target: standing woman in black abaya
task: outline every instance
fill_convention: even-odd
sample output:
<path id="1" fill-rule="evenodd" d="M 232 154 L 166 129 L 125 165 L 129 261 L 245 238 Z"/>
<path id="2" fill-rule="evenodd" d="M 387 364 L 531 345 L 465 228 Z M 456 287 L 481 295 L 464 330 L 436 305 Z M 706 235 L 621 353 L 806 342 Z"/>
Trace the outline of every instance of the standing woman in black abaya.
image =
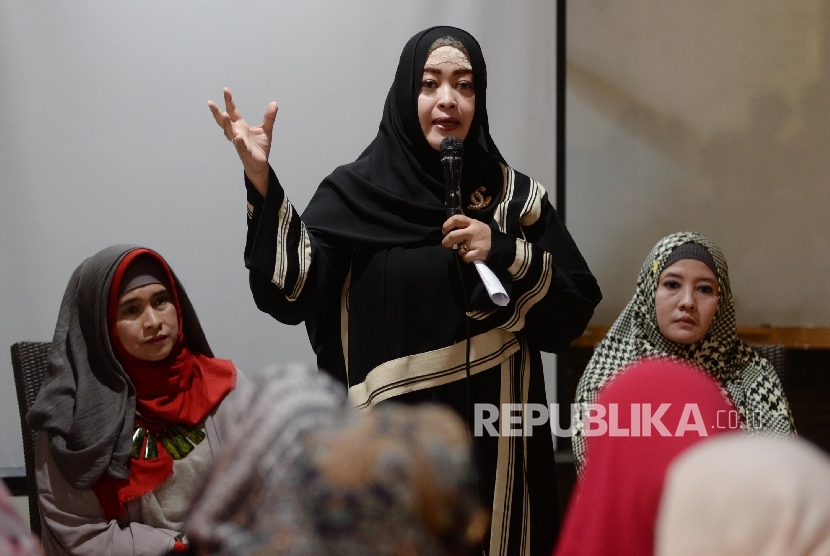
<path id="1" fill-rule="evenodd" d="M 487 73 L 479 45 L 470 34 L 454 27 L 434 27 L 414 35 L 404 47 L 376 137 L 356 161 L 337 168 L 321 184 L 300 218 L 268 162 L 277 104 L 268 105 L 262 126 L 248 126 L 225 88 L 225 112 L 209 101 L 212 113 L 244 163 L 248 202 L 248 236 L 244 256 L 256 305 L 284 324 L 305 323 L 320 367 L 347 385 L 351 402 L 363 410 L 390 399 L 409 403 L 436 401 L 448 404 L 463 416 L 486 415 L 504 404 L 547 404 L 540 351 L 560 352 L 583 331 L 602 296 L 595 280 L 540 184 L 508 166 L 490 136 L 486 105 Z M 490 554 L 550 554 L 559 529 L 552 438 L 547 424 L 527 431 L 504 417 L 474 432 L 481 499 L 492 508 L 492 522 L 486 546 Z M 464 167 L 461 180 L 462 215 L 445 217 L 443 176 L 438 151 L 442 138 L 456 136 L 464 141 Z M 506 306 L 496 306 L 485 293 L 473 264 L 484 260 L 500 279 L 511 298 Z"/>

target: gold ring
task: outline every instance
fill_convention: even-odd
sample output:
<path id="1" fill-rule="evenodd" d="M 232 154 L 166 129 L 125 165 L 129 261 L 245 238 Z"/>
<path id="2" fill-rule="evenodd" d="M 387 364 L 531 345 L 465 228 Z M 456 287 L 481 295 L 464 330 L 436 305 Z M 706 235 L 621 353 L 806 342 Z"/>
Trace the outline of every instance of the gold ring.
<path id="1" fill-rule="evenodd" d="M 459 249 L 462 253 L 467 253 L 468 251 L 468 249 L 466 245 L 464 244 L 462 244 Z"/>

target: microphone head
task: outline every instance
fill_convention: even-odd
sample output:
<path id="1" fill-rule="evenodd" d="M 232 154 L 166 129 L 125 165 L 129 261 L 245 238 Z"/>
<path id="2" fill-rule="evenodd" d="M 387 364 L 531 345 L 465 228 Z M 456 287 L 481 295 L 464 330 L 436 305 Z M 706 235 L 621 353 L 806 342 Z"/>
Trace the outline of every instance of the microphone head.
<path id="1" fill-rule="evenodd" d="M 464 149 L 462 140 L 459 137 L 451 136 L 443 139 L 440 145 L 441 159 L 443 160 L 449 158 L 462 158 Z"/>

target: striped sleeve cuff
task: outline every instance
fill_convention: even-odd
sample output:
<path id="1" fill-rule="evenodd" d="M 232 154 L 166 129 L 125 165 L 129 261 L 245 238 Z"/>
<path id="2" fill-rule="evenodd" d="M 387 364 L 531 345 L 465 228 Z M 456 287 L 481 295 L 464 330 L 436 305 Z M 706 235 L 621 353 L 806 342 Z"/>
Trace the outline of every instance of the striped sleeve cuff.
<path id="1" fill-rule="evenodd" d="M 510 235 L 500 231 L 497 227 L 491 226 L 491 245 L 490 252 L 487 258 L 487 263 L 497 269 L 505 269 L 511 266 L 516 258 L 517 246 L 516 238 Z"/>
<path id="2" fill-rule="evenodd" d="M 243 171 L 246 193 L 247 217 L 249 221 L 258 217 L 265 202 L 265 198 L 258 192 L 252 183 Z"/>
<path id="3" fill-rule="evenodd" d="M 533 252 L 532 246 L 529 242 L 519 239 L 515 239 L 515 256 L 513 261 L 507 269 L 508 273 L 514 281 L 520 280 L 526 276 L 531 265 Z"/>

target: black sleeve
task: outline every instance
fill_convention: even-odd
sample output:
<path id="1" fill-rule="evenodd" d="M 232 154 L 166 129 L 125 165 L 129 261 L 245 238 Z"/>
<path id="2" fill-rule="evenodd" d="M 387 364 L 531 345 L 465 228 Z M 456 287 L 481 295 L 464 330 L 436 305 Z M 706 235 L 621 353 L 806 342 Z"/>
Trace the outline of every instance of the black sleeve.
<path id="1" fill-rule="evenodd" d="M 521 238 L 504 232 L 492 224 L 491 249 L 487 262 L 498 276 L 509 276 L 511 301 L 506 307 L 481 311 L 471 312 L 470 316 L 496 327 L 522 333 L 533 346 L 543 351 L 560 353 L 576 338 L 582 334 L 602 296 L 598 285 L 572 238 L 542 189 L 540 185 L 538 211 L 522 216 Z"/>
<path id="2" fill-rule="evenodd" d="M 252 293 L 258 308 L 284 324 L 297 324 L 318 314 L 326 308 L 332 300 L 338 299 L 349 267 L 352 247 L 319 234 L 311 235 L 288 199 L 275 174 L 271 168 L 267 195 L 264 199 L 246 177 L 248 212 L 248 229 L 244 257 Z"/>

